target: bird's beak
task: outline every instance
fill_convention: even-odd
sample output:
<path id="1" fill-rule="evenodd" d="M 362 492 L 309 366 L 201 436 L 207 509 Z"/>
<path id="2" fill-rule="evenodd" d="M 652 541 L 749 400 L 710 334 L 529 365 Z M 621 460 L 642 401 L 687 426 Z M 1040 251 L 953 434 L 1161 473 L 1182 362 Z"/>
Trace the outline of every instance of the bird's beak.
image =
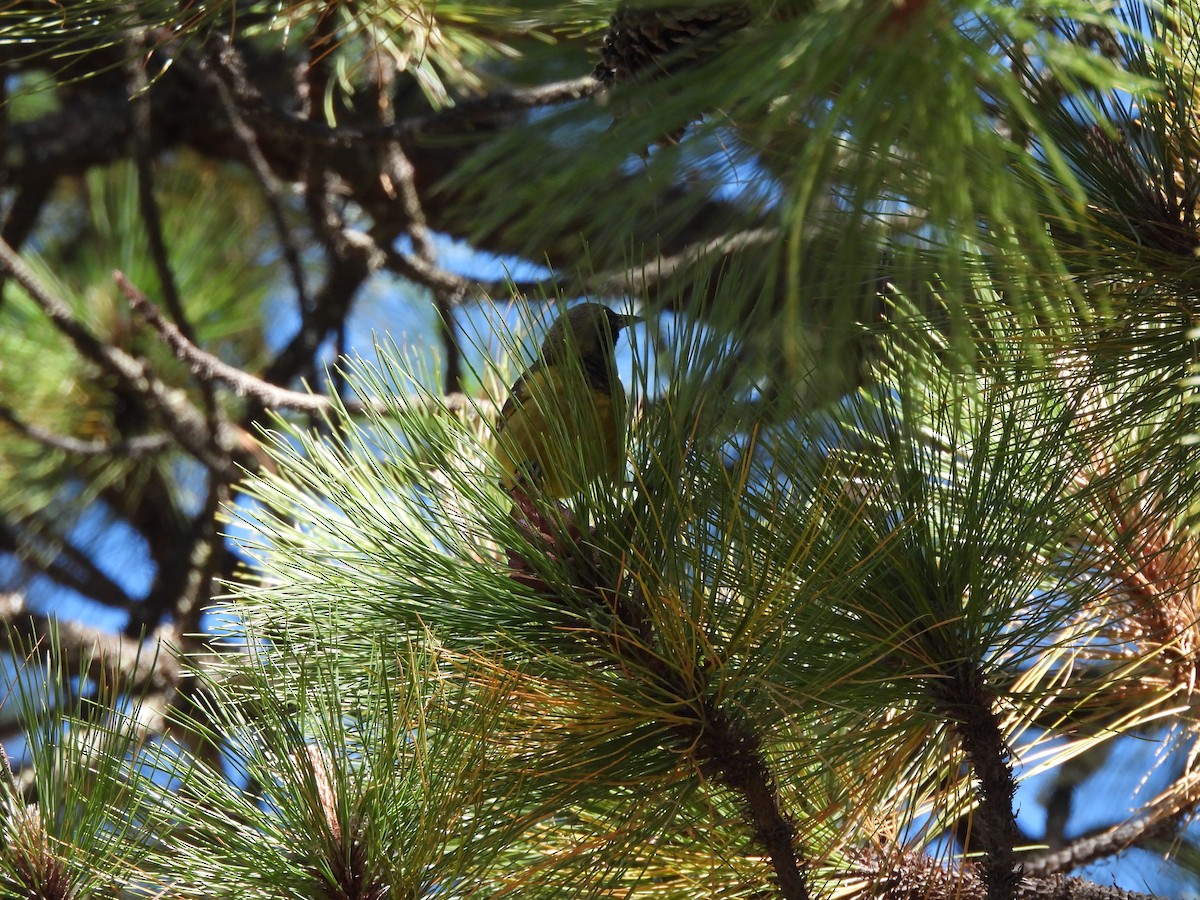
<path id="1" fill-rule="evenodd" d="M 645 317 L 634 315 L 622 315 L 621 328 L 626 328 L 646 321 Z"/>

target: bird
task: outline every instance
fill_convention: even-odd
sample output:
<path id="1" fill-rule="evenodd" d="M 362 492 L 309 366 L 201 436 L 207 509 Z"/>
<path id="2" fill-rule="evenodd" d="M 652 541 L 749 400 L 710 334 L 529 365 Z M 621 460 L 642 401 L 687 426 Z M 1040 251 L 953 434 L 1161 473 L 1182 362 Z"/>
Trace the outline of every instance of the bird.
<path id="1" fill-rule="evenodd" d="M 495 452 L 503 473 L 501 485 L 506 492 L 562 499 L 578 492 L 587 484 L 602 477 L 616 482 L 624 465 L 625 392 L 616 371 L 614 345 L 622 329 L 643 320 L 638 316 L 618 314 L 603 304 L 588 302 L 573 307 L 559 316 L 546 333 L 536 360 L 514 381 L 495 428 Z"/>

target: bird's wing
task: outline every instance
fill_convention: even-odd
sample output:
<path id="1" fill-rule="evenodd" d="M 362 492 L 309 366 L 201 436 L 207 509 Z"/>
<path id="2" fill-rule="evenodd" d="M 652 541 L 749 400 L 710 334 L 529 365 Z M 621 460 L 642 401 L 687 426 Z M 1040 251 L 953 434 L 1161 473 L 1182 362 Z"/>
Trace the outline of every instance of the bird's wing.
<path id="1" fill-rule="evenodd" d="M 530 376 L 534 374 L 535 370 L 531 369 L 522 374 L 512 385 L 507 398 L 502 408 L 497 424 L 497 432 L 503 431 L 506 422 L 519 405 L 527 400 L 529 393 L 528 380 Z"/>
<path id="2" fill-rule="evenodd" d="M 559 366 L 534 365 L 513 384 L 495 429 L 497 457 L 505 474 L 503 486 L 509 488 L 522 482 L 536 484 L 549 496 L 564 497 L 576 492 L 583 483 L 600 476 L 615 478 L 623 463 L 625 398 L 619 383 L 602 386 L 566 375 Z"/>

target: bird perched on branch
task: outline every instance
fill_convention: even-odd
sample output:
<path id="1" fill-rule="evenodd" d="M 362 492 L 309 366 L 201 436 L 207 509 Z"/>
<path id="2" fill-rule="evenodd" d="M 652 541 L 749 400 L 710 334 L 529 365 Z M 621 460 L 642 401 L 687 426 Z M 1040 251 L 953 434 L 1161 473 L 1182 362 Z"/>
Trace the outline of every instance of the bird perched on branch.
<path id="1" fill-rule="evenodd" d="M 641 318 L 619 314 L 599 303 L 584 303 L 562 314 L 548 330 L 535 362 L 515 381 L 496 427 L 496 454 L 504 473 L 502 485 L 507 492 L 561 498 L 569 496 L 597 478 L 618 479 L 623 465 L 626 400 L 623 387 L 616 372 L 614 344 L 621 331 Z"/>

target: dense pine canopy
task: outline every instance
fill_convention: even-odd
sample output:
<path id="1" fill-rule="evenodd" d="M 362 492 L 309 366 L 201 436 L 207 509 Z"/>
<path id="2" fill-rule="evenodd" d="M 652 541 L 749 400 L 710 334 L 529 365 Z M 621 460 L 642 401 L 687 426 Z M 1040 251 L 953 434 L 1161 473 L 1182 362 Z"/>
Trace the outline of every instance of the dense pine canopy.
<path id="1" fill-rule="evenodd" d="M 1200 276 L 1200 11 L 1188 3 L 956 0 L 701 3 L 227 2 L 86 1 L 0 9 L 0 612 L 9 644 L 0 707 L 0 895 L 7 897 L 354 898 L 484 897 L 1107 898 L 1194 892 L 1200 866 L 1190 820 L 1200 802 L 1196 714 L 1200 482 L 1195 394 Z M 617 346 L 629 407 L 625 465 L 564 500 L 502 491 L 492 439 L 511 379 L 528 364 L 551 319 L 581 298 L 645 317 Z M 549 422 L 568 455 L 596 438 Z"/>

